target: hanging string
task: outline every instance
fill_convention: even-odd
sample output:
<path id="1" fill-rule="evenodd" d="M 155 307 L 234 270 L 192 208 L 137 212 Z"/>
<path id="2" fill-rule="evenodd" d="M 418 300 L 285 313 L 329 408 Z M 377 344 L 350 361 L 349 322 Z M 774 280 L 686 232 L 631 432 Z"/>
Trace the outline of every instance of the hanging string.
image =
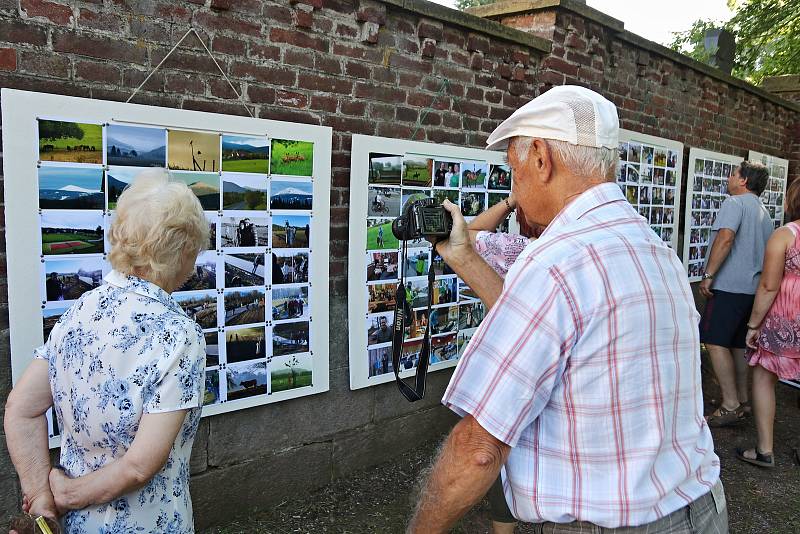
<path id="1" fill-rule="evenodd" d="M 240 102 L 252 119 L 255 118 L 252 112 L 243 100 L 242 96 L 225 73 L 195 28 L 191 27 L 172 48 L 151 72 L 147 76 L 144 80 L 134 91 L 126 101 L 126 104 L 130 102 L 147 82 L 159 69 L 171 55 L 183 42 L 190 34 L 194 34 L 202 46 L 214 63 L 237 97 Z"/>

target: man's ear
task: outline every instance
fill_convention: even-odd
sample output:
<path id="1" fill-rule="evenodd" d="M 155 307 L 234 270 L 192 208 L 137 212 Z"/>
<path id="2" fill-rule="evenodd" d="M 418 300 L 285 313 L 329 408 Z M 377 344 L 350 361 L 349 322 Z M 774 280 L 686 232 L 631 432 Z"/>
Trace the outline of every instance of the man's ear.
<path id="1" fill-rule="evenodd" d="M 548 183 L 552 180 L 554 173 L 554 164 L 552 151 L 546 141 L 541 138 L 535 138 L 531 146 L 529 156 L 529 163 L 536 169 L 539 180 L 543 183 Z"/>

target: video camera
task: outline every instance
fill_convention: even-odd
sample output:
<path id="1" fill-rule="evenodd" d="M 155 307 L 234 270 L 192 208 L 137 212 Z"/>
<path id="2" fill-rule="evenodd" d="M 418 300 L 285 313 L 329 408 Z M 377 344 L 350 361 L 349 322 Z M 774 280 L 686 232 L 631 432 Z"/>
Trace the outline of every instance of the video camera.
<path id="1" fill-rule="evenodd" d="M 411 241 L 422 237 L 427 238 L 446 238 L 450 235 L 453 225 L 452 215 L 432 198 L 409 200 L 404 207 L 402 215 L 394 220 L 392 224 L 392 232 L 397 239 L 403 241 Z"/>

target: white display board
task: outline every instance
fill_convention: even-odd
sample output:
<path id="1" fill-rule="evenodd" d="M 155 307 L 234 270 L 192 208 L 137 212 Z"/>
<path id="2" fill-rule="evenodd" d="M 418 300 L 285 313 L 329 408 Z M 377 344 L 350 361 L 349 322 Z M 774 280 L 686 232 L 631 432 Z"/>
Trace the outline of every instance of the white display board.
<path id="1" fill-rule="evenodd" d="M 761 197 L 762 201 L 767 208 L 773 220 L 775 229 L 783 225 L 784 207 L 784 197 L 788 183 L 788 168 L 789 164 L 788 160 L 765 154 L 751 150 L 748 156 L 748 161 L 762 163 L 768 168 L 770 177 L 766 188 Z"/>
<path id="2" fill-rule="evenodd" d="M 628 200 L 650 224 L 653 231 L 674 250 L 678 251 L 678 228 L 681 200 L 683 146 L 680 142 L 621 129 L 619 136 L 619 164 L 617 182 Z"/>
<path id="3" fill-rule="evenodd" d="M 360 135 L 352 137 L 348 283 L 349 289 L 349 357 L 351 390 L 394 381 L 391 353 L 391 338 L 395 291 L 400 275 L 400 244 L 391 231 L 391 221 L 399 215 L 405 202 L 414 195 L 448 198 L 459 205 L 468 220 L 508 195 L 511 189 L 511 172 L 505 164 L 505 153 L 436 144 Z M 483 317 L 484 308 L 474 294 L 431 249 L 426 240 L 409 243 L 406 273 L 412 293 L 413 321 L 408 327 L 403 349 L 401 377 L 413 376 L 426 324 L 430 321 L 432 332 L 430 371 L 453 367 Z M 436 273 L 431 318 L 427 317 L 427 272 L 432 261 Z M 508 222 L 513 231 L 518 230 L 514 220 Z"/>
<path id="4" fill-rule="evenodd" d="M 331 128 L 301 124 L 3 89 L 2 112 L 6 231 L 10 329 L 13 379 L 17 381 L 56 320 L 82 293 L 103 283 L 102 276 L 109 271 L 109 244 L 105 238 L 120 191 L 145 167 L 169 167 L 171 179 L 186 182 L 200 199 L 213 232 L 209 250 L 201 253 L 192 279 L 172 296 L 204 328 L 208 349 L 204 415 L 210 415 L 322 392 L 329 390 L 328 331 L 328 268 Z"/>
<path id="5" fill-rule="evenodd" d="M 743 160 L 743 158 L 696 148 L 690 148 L 687 176 L 687 190 L 685 214 L 685 226 L 683 260 L 690 282 L 701 281 L 711 234 L 711 228 L 722 203 L 728 196 L 727 189 L 728 177 Z"/>

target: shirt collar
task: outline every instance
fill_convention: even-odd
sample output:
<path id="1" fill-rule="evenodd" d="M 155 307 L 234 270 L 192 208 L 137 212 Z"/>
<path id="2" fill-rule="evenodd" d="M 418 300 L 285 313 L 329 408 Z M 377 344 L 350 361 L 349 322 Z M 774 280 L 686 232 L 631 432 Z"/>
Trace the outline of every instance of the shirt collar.
<path id="1" fill-rule="evenodd" d="M 173 299 L 169 293 L 153 283 L 133 275 L 126 275 L 115 270 L 111 270 L 104 278 L 107 284 L 159 301 L 166 307 L 175 311 L 183 310 L 179 304 Z"/>
<path id="2" fill-rule="evenodd" d="M 596 185 L 585 191 L 578 196 L 557 214 L 542 234 L 543 237 L 551 232 L 567 223 L 576 221 L 580 219 L 589 212 L 596 208 L 609 203 L 626 200 L 619 186 L 615 183 L 609 182 Z"/>

